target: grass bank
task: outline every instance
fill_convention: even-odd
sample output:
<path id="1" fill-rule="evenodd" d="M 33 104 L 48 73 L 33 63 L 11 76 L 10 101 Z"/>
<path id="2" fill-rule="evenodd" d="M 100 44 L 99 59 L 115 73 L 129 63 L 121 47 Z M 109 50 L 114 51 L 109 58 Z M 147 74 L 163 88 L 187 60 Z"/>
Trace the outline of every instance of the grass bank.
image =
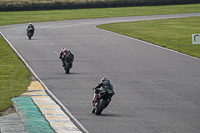
<path id="1" fill-rule="evenodd" d="M 25 91 L 30 84 L 30 82 L 29 78 L 30 74 L 28 70 L 27 70 L 25 66 L 18 57 L 9 46 L 5 40 L 1 37 L 0 38 L 0 50 L 1 48 L 0 57 L 0 95 L 1 93 L 0 100 L 0 112 L 1 112 L 8 108 L 8 107 L 12 107 L 13 105 L 10 99 L 10 98 L 19 96 L 20 95 Z M 1 117 L 1 113 L 0 114 Z"/>
<path id="2" fill-rule="evenodd" d="M 116 2 L 116 0 L 4 0 L 0 1 L 0 6 L 25 6 L 34 5 L 38 6 L 45 5 L 57 5 L 74 4 L 82 4 L 99 3 L 107 3 Z M 119 0 L 117 1 L 124 2 L 122 1 L 126 2 L 129 2 L 129 0 Z M 133 1 L 139 1 L 137 0 L 130 0 Z M 149 0 L 142 0 L 145 1 L 151 1 Z M 160 0 L 153 0 L 156 1 L 162 1 Z"/>
<path id="3" fill-rule="evenodd" d="M 200 58 L 200 45 L 193 45 L 192 42 L 192 34 L 200 33 L 200 26 L 199 28 L 200 17 L 189 17 L 185 18 L 167 19 L 156 20 L 144 21 L 132 22 L 120 23 L 108 24 L 97 26 L 97 27 L 111 31 L 121 34 L 139 39 L 148 42 L 177 51 L 183 53 Z"/>
<path id="4" fill-rule="evenodd" d="M 200 4 L 192 4 L 190 5 L 185 5 L 163 6 L 135 7 L 117 8 L 87 9 L 65 10 L 41 11 L 2 12 L 0 12 L 0 26 L 7 25 L 23 23 L 36 22 L 53 21 L 64 20 L 81 19 L 94 18 L 115 17 L 130 16 L 151 15 L 164 14 L 183 13 L 200 12 Z M 105 28 L 112 31 L 127 35 L 147 41 L 160 45 L 164 47 L 168 47 L 169 40 L 171 40 L 170 44 L 177 47 L 179 50 L 187 46 L 186 50 L 181 50 L 185 52 L 189 48 L 194 50 L 199 48 L 199 45 L 191 45 L 191 34 L 200 31 L 196 31 L 200 28 L 198 26 L 199 18 L 197 17 L 192 20 L 187 18 L 178 19 L 147 21 L 143 21 L 131 23 L 112 24 L 99 26 L 102 28 Z M 6 42 L 0 36 L 0 50 L 1 48 L 0 57 L 0 95 L 1 93 L 0 102 L 0 112 L 6 109 L 12 105 L 10 98 L 18 96 L 24 92 L 30 83 L 29 78 L 30 74 L 22 62 L 18 58 Z M 155 36 L 159 35 L 167 41 L 162 42 L 164 41 Z M 188 37 L 189 38 L 186 44 L 184 39 Z M 174 31 L 175 35 L 171 35 Z M 161 28 L 156 30 L 156 27 Z M 180 36 L 176 36 L 177 33 Z M 178 41 L 177 38 L 181 38 Z M 175 47 L 170 47 L 173 49 Z M 128 29 L 126 28 L 128 25 Z M 156 33 L 156 35 L 153 34 Z"/>
<path id="5" fill-rule="evenodd" d="M 141 5 L 145 6 L 149 5 L 153 6 L 160 5 L 170 5 L 192 3 L 200 3 L 196 0 L 189 0 L 191 1 L 185 0 L 175 0 L 177 1 L 171 0 L 132 0 L 0 0 L 0 7 L 12 7 L 10 8 L 17 7 L 29 7 L 29 10 L 31 6 L 43 6 L 43 10 L 44 8 L 44 6 L 58 6 L 56 5 L 63 6 L 68 6 L 71 10 L 72 6 L 77 6 L 73 9 L 80 8 L 87 8 L 91 6 L 89 5 L 94 5 L 90 7 L 94 7 L 95 4 L 97 8 L 98 7 L 102 7 L 102 8 L 110 6 L 111 7 L 115 7 L 130 6 L 134 6 L 138 5 L 141 6 Z M 85 5 L 87 6 L 84 6 Z"/>
<path id="6" fill-rule="evenodd" d="M 4 25 L 19 24 L 19 23 L 40 22 L 49 21 L 66 20 L 80 19 L 97 18 L 115 17 L 132 16 L 152 15 L 167 14 L 185 13 L 200 12 L 200 4 L 190 4 L 188 5 L 181 5 L 161 6 L 154 6 L 136 7 L 132 7 L 112 8 L 106 8 L 88 9 L 84 9 L 64 10 L 57 10 L 37 11 L 28 11 L 8 12 L 0 12 L 0 26 Z"/>

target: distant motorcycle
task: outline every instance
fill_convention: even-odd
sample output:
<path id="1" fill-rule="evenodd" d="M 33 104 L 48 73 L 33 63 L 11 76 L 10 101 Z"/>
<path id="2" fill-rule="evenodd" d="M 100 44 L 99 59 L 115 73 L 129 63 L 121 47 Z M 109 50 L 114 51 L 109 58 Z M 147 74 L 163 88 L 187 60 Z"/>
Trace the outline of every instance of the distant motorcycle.
<path id="1" fill-rule="evenodd" d="M 34 29 L 32 28 L 28 28 L 30 29 L 26 29 L 28 38 L 31 39 L 31 37 L 32 37 L 34 33 Z"/>
<path id="2" fill-rule="evenodd" d="M 97 115 L 101 115 L 101 114 L 104 108 L 105 109 L 107 107 L 111 100 L 111 96 L 112 97 L 114 93 L 113 90 L 109 89 L 104 89 L 100 91 L 98 95 L 97 101 L 94 105 L 92 113 L 95 113 Z"/>
<path id="3" fill-rule="evenodd" d="M 72 64 L 73 60 L 72 62 L 73 58 L 73 56 L 72 58 L 69 54 L 63 53 L 64 65 L 64 71 L 65 69 L 66 73 L 69 73 L 71 68 L 72 68 Z"/>

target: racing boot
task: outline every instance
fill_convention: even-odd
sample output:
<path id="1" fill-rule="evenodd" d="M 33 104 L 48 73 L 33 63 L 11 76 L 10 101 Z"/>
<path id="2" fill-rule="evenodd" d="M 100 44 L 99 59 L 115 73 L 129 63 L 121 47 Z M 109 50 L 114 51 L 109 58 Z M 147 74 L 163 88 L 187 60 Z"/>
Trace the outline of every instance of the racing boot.
<path id="1" fill-rule="evenodd" d="M 98 94 L 95 94 L 94 100 L 92 101 L 93 105 L 91 112 L 94 113 L 95 112 L 96 104 L 98 100 Z"/>

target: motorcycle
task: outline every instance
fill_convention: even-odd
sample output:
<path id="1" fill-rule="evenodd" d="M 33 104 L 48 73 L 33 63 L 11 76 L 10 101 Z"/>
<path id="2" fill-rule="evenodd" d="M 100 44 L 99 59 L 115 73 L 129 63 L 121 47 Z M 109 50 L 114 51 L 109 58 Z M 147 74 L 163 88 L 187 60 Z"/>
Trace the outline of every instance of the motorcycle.
<path id="1" fill-rule="evenodd" d="M 28 38 L 31 39 L 31 37 L 32 37 L 34 33 L 34 29 L 30 28 L 28 29 L 26 29 Z"/>
<path id="2" fill-rule="evenodd" d="M 101 114 L 103 110 L 104 109 L 108 106 L 111 100 L 111 96 L 112 97 L 114 93 L 113 90 L 109 89 L 104 89 L 100 91 L 98 95 L 97 102 L 95 102 L 93 106 L 94 106 L 92 112 L 93 113 L 95 113 L 97 115 L 101 115 Z"/>
<path id="3" fill-rule="evenodd" d="M 72 69 L 72 61 L 70 60 L 73 60 L 72 57 L 69 56 L 69 54 L 64 54 L 66 53 L 63 54 L 64 60 L 64 69 L 68 75 L 68 72 L 69 74 L 71 67 Z"/>

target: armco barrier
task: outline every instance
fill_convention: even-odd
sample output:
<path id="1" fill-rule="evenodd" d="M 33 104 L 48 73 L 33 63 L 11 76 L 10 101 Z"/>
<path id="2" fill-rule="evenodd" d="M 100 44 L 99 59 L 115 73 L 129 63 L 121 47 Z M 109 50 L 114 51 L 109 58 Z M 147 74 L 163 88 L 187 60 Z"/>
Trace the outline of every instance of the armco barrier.
<path id="1" fill-rule="evenodd" d="M 150 6 L 167 5 L 172 5 L 189 4 L 195 4 L 200 3 L 200 0 L 158 0 L 154 1 L 129 1 L 125 2 L 121 1 L 107 2 L 89 3 L 85 4 L 81 3 L 73 4 L 75 3 L 69 3 L 65 5 L 40 5 L 36 6 L 34 5 L 26 6 L 22 6 L 20 7 L 14 6 L 0 7 L 0 11 L 26 11 L 43 10 L 49 10 L 66 9 L 77 9 L 94 8 L 105 8 L 118 7 L 122 7 L 139 6 Z"/>

